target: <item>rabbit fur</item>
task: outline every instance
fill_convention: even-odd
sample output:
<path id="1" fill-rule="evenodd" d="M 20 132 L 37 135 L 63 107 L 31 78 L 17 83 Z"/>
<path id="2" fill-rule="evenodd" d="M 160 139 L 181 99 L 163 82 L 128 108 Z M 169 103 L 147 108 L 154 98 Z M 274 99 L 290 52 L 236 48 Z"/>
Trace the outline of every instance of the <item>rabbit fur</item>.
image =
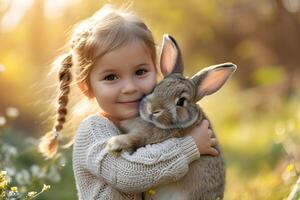
<path id="1" fill-rule="evenodd" d="M 145 145 L 161 142 L 169 138 L 185 136 L 193 128 L 201 123 L 201 121 L 208 118 L 197 103 L 204 96 L 212 94 L 221 88 L 236 69 L 235 65 L 231 63 L 225 63 L 205 68 L 190 78 L 185 78 L 183 75 L 184 68 L 180 50 L 174 38 L 168 35 L 164 35 L 161 54 L 160 67 L 164 78 L 154 89 L 151 94 L 144 97 L 141 102 L 139 110 L 140 116 L 133 119 L 125 120 L 121 122 L 121 131 L 126 134 L 117 135 L 111 138 L 108 142 L 106 147 L 110 153 L 115 153 L 124 150 L 132 150 Z M 161 200 L 210 200 L 223 199 L 225 183 L 225 165 L 221 150 L 218 144 L 214 147 L 219 151 L 219 156 L 211 156 L 201 155 L 199 159 L 190 164 L 188 173 L 181 179 L 176 182 L 160 185 L 155 188 L 156 194 L 150 197 L 146 195 L 146 199 Z"/>

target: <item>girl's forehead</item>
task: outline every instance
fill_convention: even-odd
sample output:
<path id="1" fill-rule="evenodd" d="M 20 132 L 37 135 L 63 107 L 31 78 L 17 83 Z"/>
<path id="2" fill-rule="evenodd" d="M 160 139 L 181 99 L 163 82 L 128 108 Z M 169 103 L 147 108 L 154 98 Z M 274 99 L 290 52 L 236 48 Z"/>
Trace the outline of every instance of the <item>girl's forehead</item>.
<path id="1" fill-rule="evenodd" d="M 115 69 L 122 67 L 122 68 L 144 64 L 154 64 L 152 60 L 150 49 L 146 46 L 144 42 L 138 41 L 133 41 L 126 43 L 121 46 L 114 49 L 108 52 L 102 56 L 96 61 L 95 66 L 96 67 L 103 70 L 107 68 L 117 68 Z"/>

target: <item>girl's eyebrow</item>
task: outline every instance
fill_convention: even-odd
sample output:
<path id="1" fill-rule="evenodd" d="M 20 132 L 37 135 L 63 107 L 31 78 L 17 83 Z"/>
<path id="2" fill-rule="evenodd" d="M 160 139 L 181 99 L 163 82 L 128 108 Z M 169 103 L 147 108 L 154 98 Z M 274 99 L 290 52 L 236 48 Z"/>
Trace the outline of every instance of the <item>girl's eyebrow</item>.
<path id="1" fill-rule="evenodd" d="M 104 74 L 117 73 L 115 72 L 119 70 L 114 69 L 106 69 L 104 70 L 99 72 L 98 74 L 100 75 Z M 147 65 L 149 65 L 149 63 L 145 62 L 138 64 L 133 67 L 134 69 L 137 68 Z"/>
<path id="2" fill-rule="evenodd" d="M 114 69 L 105 69 L 104 71 L 100 71 L 99 74 L 101 74 L 114 73 L 118 70 Z M 149 63 L 145 62 L 143 63 L 137 64 L 137 65 L 133 67 L 136 68 L 143 66 L 149 65 Z"/>
<path id="3" fill-rule="evenodd" d="M 146 63 L 141 63 L 135 66 L 138 67 L 146 65 L 149 65 L 149 63 L 145 62 Z"/>
<path id="4" fill-rule="evenodd" d="M 102 74 L 115 73 L 115 70 L 109 69 L 105 69 L 107 70 L 101 71 L 97 74 L 101 75 Z"/>
<path id="5" fill-rule="evenodd" d="M 150 66 L 150 64 L 146 62 L 138 64 L 135 66 L 134 65 L 134 69 L 135 69 L 145 66 Z"/>
<path id="6" fill-rule="evenodd" d="M 115 74 L 115 72 L 111 70 L 104 70 L 106 71 L 101 71 L 97 73 L 97 77 L 103 77 L 111 74 Z"/>

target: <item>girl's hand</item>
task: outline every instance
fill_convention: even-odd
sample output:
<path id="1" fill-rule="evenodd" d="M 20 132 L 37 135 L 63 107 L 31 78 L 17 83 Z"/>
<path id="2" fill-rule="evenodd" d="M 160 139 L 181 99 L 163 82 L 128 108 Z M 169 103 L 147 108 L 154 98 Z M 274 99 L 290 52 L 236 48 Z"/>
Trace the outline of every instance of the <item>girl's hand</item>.
<path id="1" fill-rule="evenodd" d="M 203 120 L 201 124 L 193 128 L 189 134 L 193 137 L 200 153 L 200 155 L 209 155 L 216 156 L 219 154 L 217 150 L 212 146 L 215 146 L 217 144 L 217 140 L 215 137 L 211 137 L 213 136 L 213 134 L 212 130 L 207 127 L 209 127 L 209 123 L 208 120 Z"/>

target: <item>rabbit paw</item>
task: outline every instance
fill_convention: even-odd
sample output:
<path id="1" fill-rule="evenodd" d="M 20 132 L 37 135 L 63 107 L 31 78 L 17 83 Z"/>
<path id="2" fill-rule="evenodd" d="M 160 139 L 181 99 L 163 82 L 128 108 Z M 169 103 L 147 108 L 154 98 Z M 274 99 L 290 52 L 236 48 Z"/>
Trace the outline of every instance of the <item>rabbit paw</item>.
<path id="1" fill-rule="evenodd" d="M 110 138 L 108 141 L 106 145 L 106 150 L 107 148 L 108 153 L 112 154 L 110 155 L 118 156 L 124 148 L 125 146 L 121 139 L 117 136 L 113 136 L 115 137 Z"/>

